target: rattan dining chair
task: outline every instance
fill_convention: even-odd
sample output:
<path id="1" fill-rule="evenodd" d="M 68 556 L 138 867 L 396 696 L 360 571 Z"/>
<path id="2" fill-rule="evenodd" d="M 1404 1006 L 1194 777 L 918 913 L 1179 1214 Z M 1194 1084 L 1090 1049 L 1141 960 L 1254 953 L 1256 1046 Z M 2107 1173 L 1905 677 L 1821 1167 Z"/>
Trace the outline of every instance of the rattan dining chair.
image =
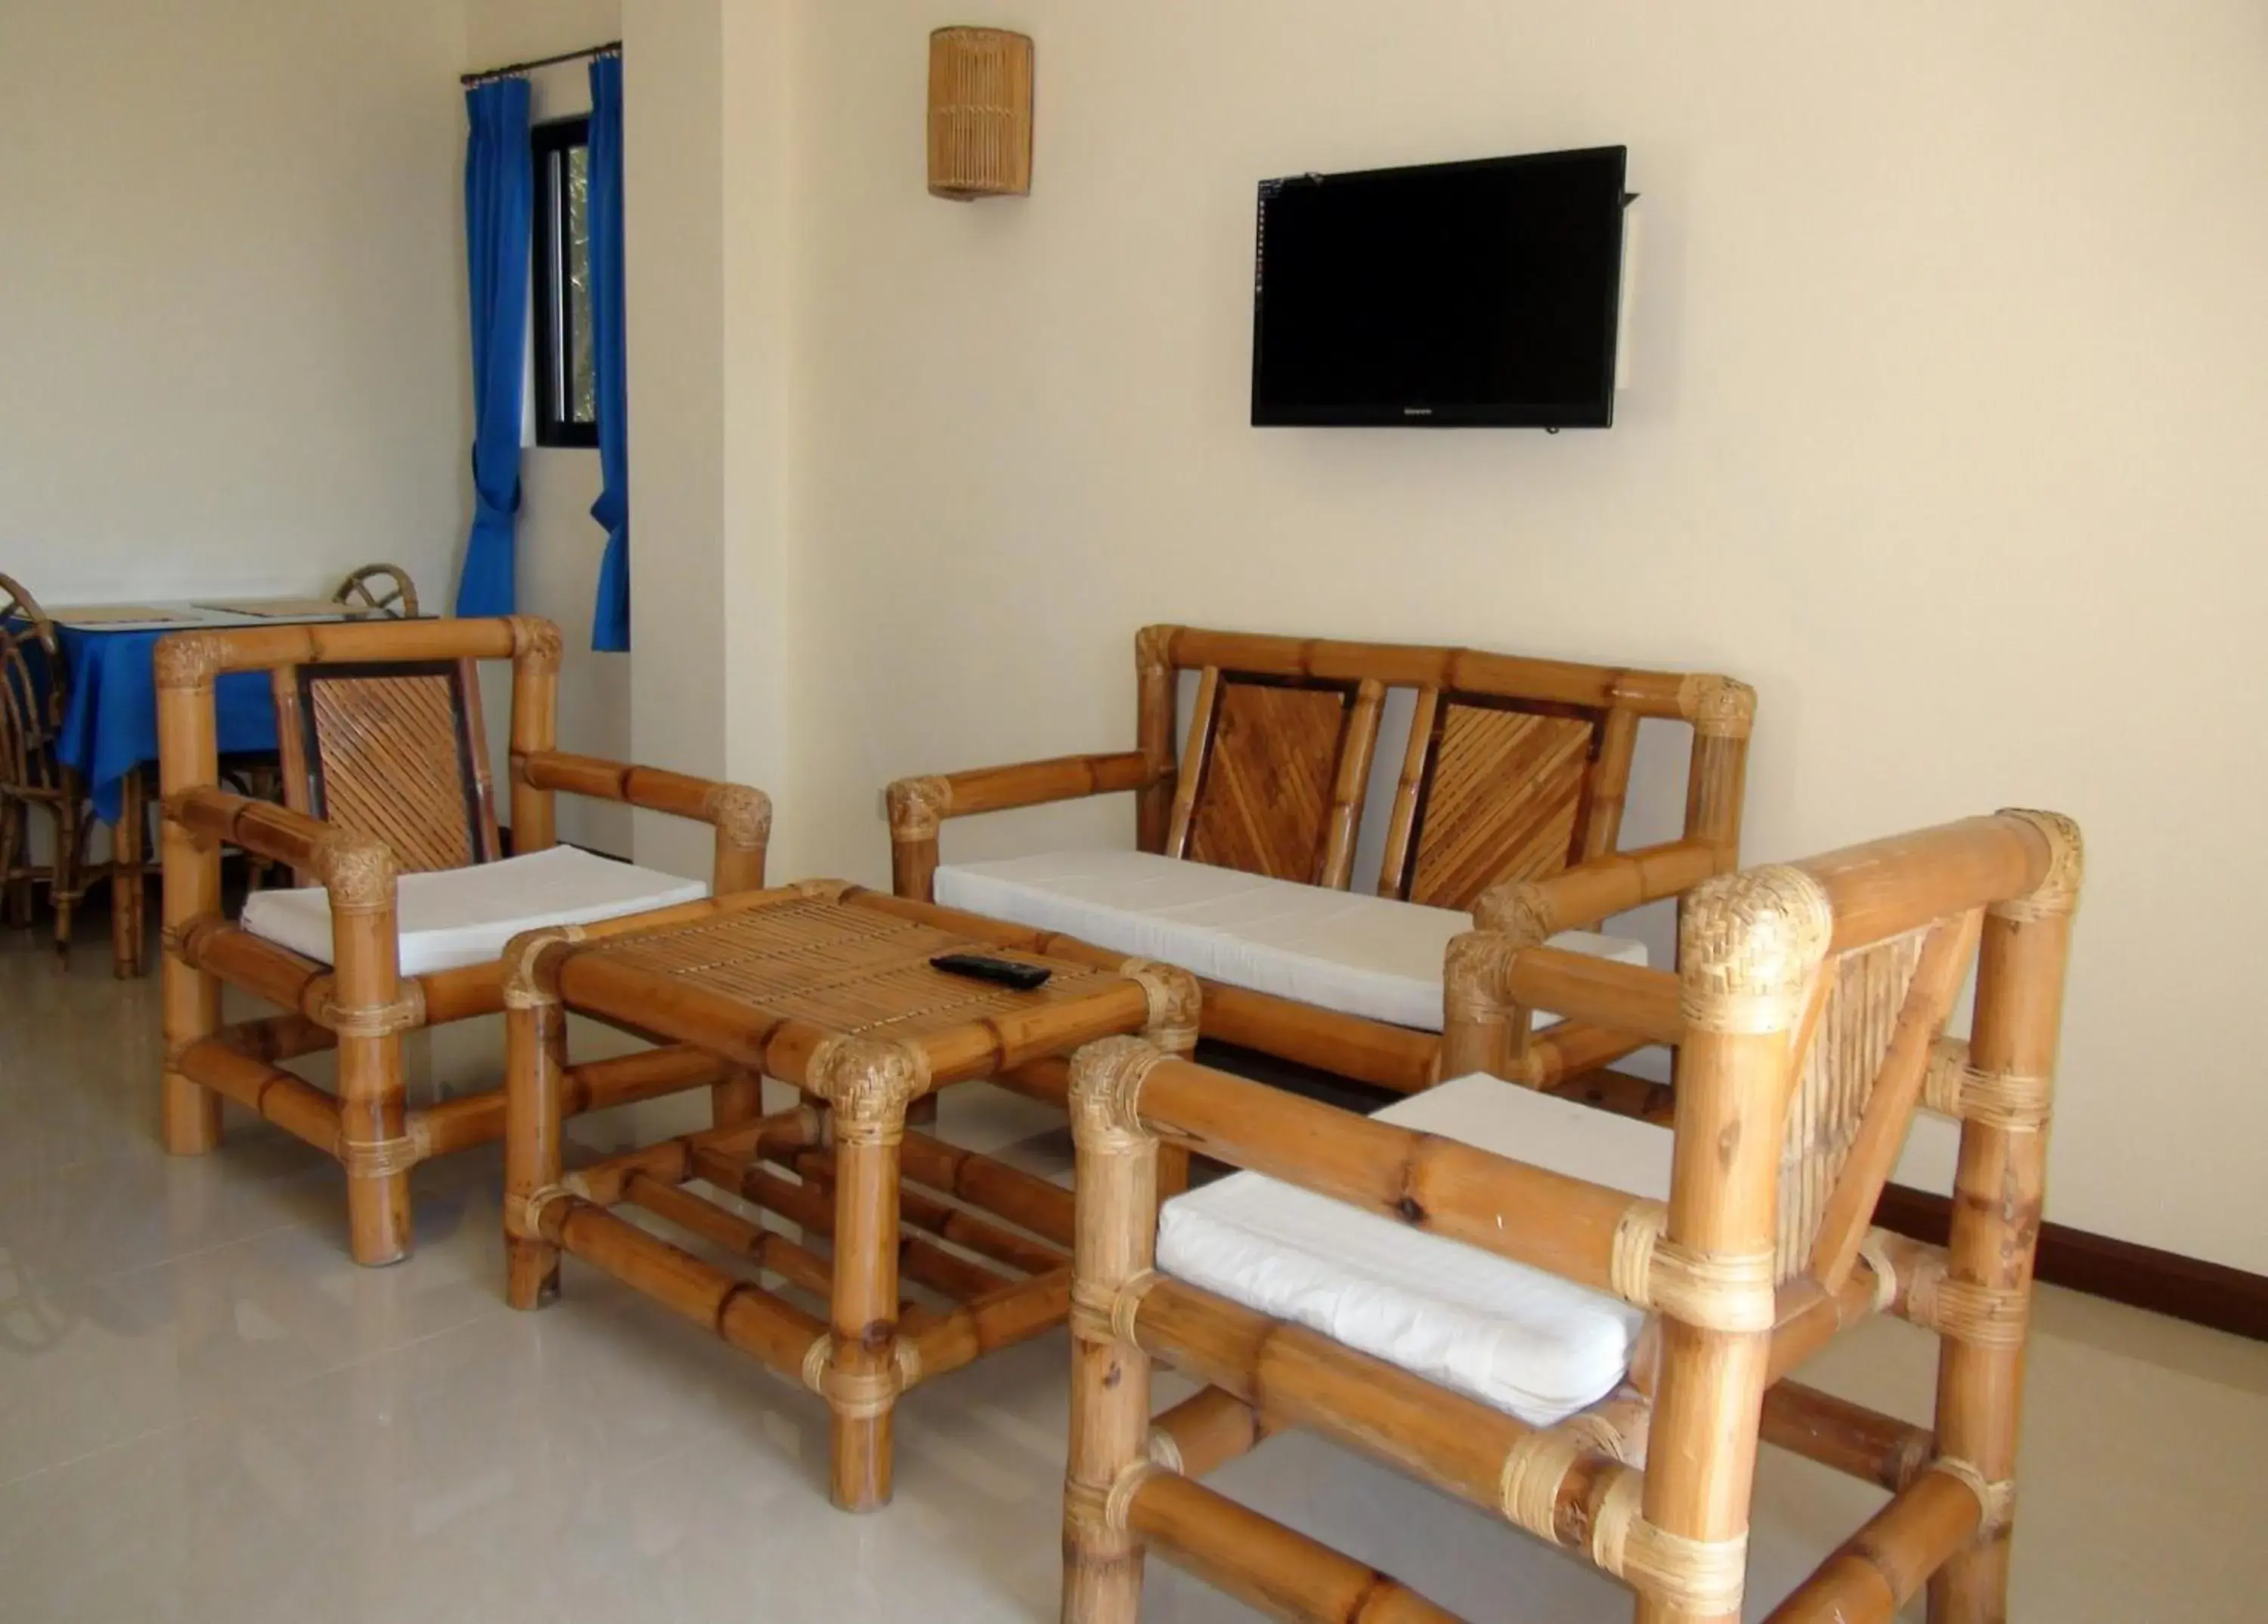
<path id="1" fill-rule="evenodd" d="M 1465 949 L 1493 968 L 1468 989 L 1513 1015 L 1537 1004 L 1634 1028 L 1681 1050 L 1674 1126 L 1666 1129 L 1474 1074 L 1364 1118 L 1214 1072 L 1123 1037 L 1088 1047 L 1071 1064 L 1077 1201 L 1072 1309 L 1074 1397 L 1066 1486 L 1062 1618 L 1081 1624 L 1127 1624 L 1137 1617 L 1145 1550 L 1173 1559 L 1278 1619 L 1449 1620 L 1452 1615 L 1406 1586 L 1199 1485 L 1200 1476 L 1291 1426 L 1371 1454 L 1616 1576 L 1636 1591 L 1639 1624 L 1733 1624 L 1743 1616 L 1752 1466 L 1764 1442 L 1889 1489 L 1889 1502 L 1768 1615 L 1774 1620 L 1885 1624 L 1926 1583 L 1933 1624 L 1992 1624 L 2005 1618 L 2018 1421 L 2065 967 L 2082 862 L 2077 827 L 2054 814 L 2005 811 L 1824 856 L 1706 880 L 1685 899 L 1677 974 L 1598 961 L 1492 932 Z M 1887 1311 L 1939 1339 L 1933 1422 L 1915 1426 L 1791 1380 L 1840 1330 Z M 1949 1244 L 1930 1247 L 1869 1227 L 1917 1109 L 1957 1118 L 1961 1138 Z M 1155 1169 L 1161 1142 L 1249 1170 L 1159 1207 Z M 1153 1358 L 1207 1385 L 1152 1422 L 1148 1407 Z M 1977 980 L 1969 1036 L 1942 1035 L 1970 965 Z"/>
<path id="2" fill-rule="evenodd" d="M 406 570 L 387 562 L 364 565 L 348 575 L 333 594 L 334 601 L 350 609 L 376 617 L 414 619 L 419 617 L 419 603 L 414 583 Z"/>
<path id="3" fill-rule="evenodd" d="M 169 1152 L 198 1155 L 218 1145 L 221 1100 L 232 1099 L 335 1157 L 346 1170 L 350 1248 L 358 1263 L 387 1264 L 409 1251 L 409 1172 L 423 1160 L 499 1137 L 505 1104 L 498 1088 L 413 1108 L 405 1096 L 402 1034 L 503 1008 L 502 949 L 513 934 L 542 926 L 576 926 L 762 885 L 770 803 L 755 789 L 558 752 L 555 743 L 560 632 L 548 620 L 513 617 L 296 624 L 176 634 L 160 642 L 156 659 L 164 811 L 165 907 L 163 1138 Z M 556 845 L 553 801 L 565 791 L 703 822 L 715 828 L 715 864 L 707 887 Z M 760 1081 L 686 1047 L 667 1047 L 567 1068 L 571 1114 L 707 1085 L 720 1122 L 737 1121 L 760 1109 Z M 239 670 L 269 670 L 276 698 L 286 805 L 276 806 L 222 789 L 215 746 L 215 679 Z M 511 857 L 505 858 L 491 794 L 475 662 L 512 662 Z M 219 863 L 224 841 L 298 871 L 306 887 L 254 893 L 237 920 L 222 913 Z M 284 1007 L 284 1014 L 221 1026 L 218 1003 L 225 983 Z M 335 1096 L 281 1068 L 280 1061 L 332 1047 L 339 1053 Z"/>
<path id="4" fill-rule="evenodd" d="M 55 746 L 67 705 L 69 674 L 54 624 L 30 592 L 11 577 L 0 574 L 0 890 L 9 920 L 23 926 L 33 923 L 32 891 L 41 882 L 48 886 L 54 913 L 54 941 L 58 954 L 68 952 L 75 910 L 85 886 L 85 846 L 91 813 L 83 784 L 59 758 Z M 46 816 L 50 830 L 50 854 L 47 863 L 35 863 L 31 855 L 32 815 L 35 808 Z"/>

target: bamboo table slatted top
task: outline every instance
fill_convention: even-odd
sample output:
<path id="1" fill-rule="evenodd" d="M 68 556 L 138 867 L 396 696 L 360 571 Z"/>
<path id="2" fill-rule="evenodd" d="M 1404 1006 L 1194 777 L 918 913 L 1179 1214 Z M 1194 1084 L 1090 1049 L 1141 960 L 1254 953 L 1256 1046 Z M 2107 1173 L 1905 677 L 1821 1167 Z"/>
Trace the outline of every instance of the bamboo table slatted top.
<path id="1" fill-rule="evenodd" d="M 571 1008 L 696 1045 L 793 1081 L 816 1041 L 843 1037 L 920 1046 L 942 1073 L 977 1074 L 968 1067 L 982 1056 L 997 1064 L 1141 1026 L 1149 996 L 1138 982 L 1116 971 L 1003 945 L 954 924 L 980 928 L 986 922 L 831 881 L 723 898 L 696 917 L 578 941 L 563 935 L 539 949 L 530 967 L 538 984 Z M 1042 986 L 1026 992 L 934 969 L 928 961 L 950 952 L 973 952 L 1047 967 L 1052 974 Z"/>

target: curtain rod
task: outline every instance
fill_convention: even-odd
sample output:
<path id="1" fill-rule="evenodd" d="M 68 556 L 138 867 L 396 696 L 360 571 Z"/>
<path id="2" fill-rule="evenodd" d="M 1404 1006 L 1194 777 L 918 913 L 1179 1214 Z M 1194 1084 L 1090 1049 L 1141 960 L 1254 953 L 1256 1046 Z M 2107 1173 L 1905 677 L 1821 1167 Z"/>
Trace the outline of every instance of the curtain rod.
<path id="1" fill-rule="evenodd" d="M 621 52 L 622 41 L 617 40 L 592 47 L 461 75 L 460 85 L 467 87 L 518 76 L 549 66 Z"/>

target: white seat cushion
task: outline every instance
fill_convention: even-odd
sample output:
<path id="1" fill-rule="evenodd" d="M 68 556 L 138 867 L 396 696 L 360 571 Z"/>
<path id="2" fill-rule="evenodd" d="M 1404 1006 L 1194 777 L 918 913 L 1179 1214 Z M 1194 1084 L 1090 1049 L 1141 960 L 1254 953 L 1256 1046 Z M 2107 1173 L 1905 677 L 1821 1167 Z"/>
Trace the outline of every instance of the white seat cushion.
<path id="1" fill-rule="evenodd" d="M 1071 935 L 1116 951 L 1170 963 L 1217 982 L 1403 1026 L 1437 1031 L 1443 1026 L 1442 966 L 1448 941 L 1474 926 L 1465 912 L 1302 884 L 1142 852 L 1082 850 L 939 867 L 935 874 L 935 898 L 944 905 Z M 1550 938 L 1550 945 L 1643 966 L 1647 959 L 1644 943 L 1572 930 Z M 1558 1018 L 1538 1011 L 1538 1026 Z"/>
<path id="2" fill-rule="evenodd" d="M 493 962 L 515 934 L 542 926 L 588 923 L 706 897 L 710 887 L 563 845 L 467 868 L 402 875 L 396 884 L 401 973 L 416 975 Z M 252 933 L 325 964 L 332 962 L 333 942 L 328 894 L 320 886 L 255 892 L 246 901 L 241 924 Z"/>
<path id="3" fill-rule="evenodd" d="M 1480 1249 L 1421 1231 L 1248 1170 L 1167 1202 L 1161 1214 L 1156 1262 L 1161 1270 L 1256 1310 L 1302 1325 L 1538 1426 L 1552 1424 L 1609 1395 L 1624 1378 L 1645 1314 L 1615 1298 Z M 1660 1200 L 1668 1192 L 1671 1140 L 1668 1131 L 1478 1074 L 1447 1082 L 1377 1112 L 1377 1119 L 1438 1134 L 1583 1179 Z"/>

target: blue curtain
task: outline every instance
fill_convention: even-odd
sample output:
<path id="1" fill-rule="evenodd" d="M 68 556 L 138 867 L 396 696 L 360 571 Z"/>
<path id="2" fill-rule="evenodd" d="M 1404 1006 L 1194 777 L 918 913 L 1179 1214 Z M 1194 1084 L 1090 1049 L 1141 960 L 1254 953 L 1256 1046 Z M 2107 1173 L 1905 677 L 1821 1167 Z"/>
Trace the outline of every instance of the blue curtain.
<path id="1" fill-rule="evenodd" d="M 593 105 L 588 144 L 588 215 L 596 410 L 603 488 L 590 513 L 608 534 L 598 583 L 592 637 L 594 650 L 625 651 L 630 647 L 627 395 L 622 192 L 622 67 L 618 56 L 593 60 L 589 70 Z"/>
<path id="2" fill-rule="evenodd" d="M 475 504 L 455 606 L 459 616 L 510 614 L 516 604 L 514 539 L 520 495 L 519 469 L 532 227 L 533 164 L 529 138 L 530 88 L 526 79 L 512 78 L 477 85 L 466 91 L 469 128 L 465 177 L 475 432 L 472 457 Z"/>

